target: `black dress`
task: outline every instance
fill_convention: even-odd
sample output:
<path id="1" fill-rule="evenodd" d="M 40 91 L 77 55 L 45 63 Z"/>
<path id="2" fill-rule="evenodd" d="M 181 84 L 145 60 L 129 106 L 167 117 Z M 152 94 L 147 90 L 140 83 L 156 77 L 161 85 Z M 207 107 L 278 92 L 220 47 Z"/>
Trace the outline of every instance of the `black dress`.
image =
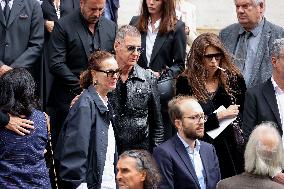
<path id="1" fill-rule="evenodd" d="M 238 148 L 234 139 L 234 134 L 232 125 L 229 125 L 220 135 L 213 140 L 210 136 L 205 133 L 203 140 L 210 143 L 214 145 L 218 157 L 221 174 L 222 179 L 238 174 L 243 172 L 244 167 L 243 154 Z M 219 86 L 215 93 L 205 102 L 199 102 L 203 109 L 205 115 L 207 115 L 209 119 L 205 123 L 205 132 L 206 132 L 219 127 L 219 122 L 215 113 L 212 113 L 221 106 L 228 107 L 233 104 L 231 96 L 227 94 L 223 86 Z M 244 79 L 242 77 L 238 77 L 235 81 L 230 81 L 230 87 L 236 92 L 235 99 L 234 103 L 240 105 L 240 111 L 239 116 L 241 121 L 241 117 L 243 109 L 244 99 L 246 88 Z M 179 94 L 189 95 L 193 95 L 192 89 L 185 77 L 178 77 L 176 85 L 176 93 Z"/>

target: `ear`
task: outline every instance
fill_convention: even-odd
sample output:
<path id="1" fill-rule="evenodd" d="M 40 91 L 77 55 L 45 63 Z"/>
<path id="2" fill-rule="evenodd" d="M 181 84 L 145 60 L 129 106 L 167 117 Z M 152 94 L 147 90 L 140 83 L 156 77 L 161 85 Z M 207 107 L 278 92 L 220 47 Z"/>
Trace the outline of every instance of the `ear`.
<path id="1" fill-rule="evenodd" d="M 277 67 L 277 58 L 274 56 L 273 55 L 271 59 L 272 65 L 273 68 Z"/>
<path id="2" fill-rule="evenodd" d="M 119 42 L 117 41 L 115 41 L 114 44 L 114 48 L 115 52 L 116 52 L 119 46 Z"/>
<path id="3" fill-rule="evenodd" d="M 141 174 L 141 182 L 144 182 L 146 179 L 146 171 L 142 171 Z"/>
<path id="4" fill-rule="evenodd" d="M 263 14 L 265 10 L 265 2 L 263 1 L 264 2 L 260 2 L 259 5 L 262 15 Z"/>
<path id="5" fill-rule="evenodd" d="M 177 129 L 178 131 L 182 126 L 182 121 L 179 119 L 175 119 L 174 123 L 175 121 L 175 126 Z"/>

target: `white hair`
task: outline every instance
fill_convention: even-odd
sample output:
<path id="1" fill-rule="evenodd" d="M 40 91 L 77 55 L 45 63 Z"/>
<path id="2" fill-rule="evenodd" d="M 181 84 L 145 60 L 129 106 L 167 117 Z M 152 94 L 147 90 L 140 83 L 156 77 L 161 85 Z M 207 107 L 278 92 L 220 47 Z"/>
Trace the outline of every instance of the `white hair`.
<path id="1" fill-rule="evenodd" d="M 260 4 L 261 3 L 265 3 L 265 0 L 251 0 L 252 3 L 256 6 Z M 236 4 L 236 0 L 234 0 L 235 2 Z"/>
<path id="2" fill-rule="evenodd" d="M 268 176 L 273 177 L 277 173 L 281 172 L 282 168 L 284 165 L 284 154 L 282 142 L 281 138 L 278 132 L 275 128 L 276 124 L 272 122 L 263 122 L 254 129 L 249 138 L 245 151 L 245 171 L 252 174 L 264 176 Z"/>

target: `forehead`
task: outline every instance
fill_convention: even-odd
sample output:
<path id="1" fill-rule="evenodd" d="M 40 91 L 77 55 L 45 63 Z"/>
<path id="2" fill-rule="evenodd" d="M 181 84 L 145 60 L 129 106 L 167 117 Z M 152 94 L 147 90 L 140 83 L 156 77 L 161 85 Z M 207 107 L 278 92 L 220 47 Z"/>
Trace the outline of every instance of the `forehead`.
<path id="1" fill-rule="evenodd" d="M 199 103 L 197 101 L 190 99 L 192 100 L 185 100 L 181 102 L 181 109 L 182 113 L 195 114 L 196 114 L 199 113 L 197 114 L 203 113 L 203 110 Z"/>
<path id="2" fill-rule="evenodd" d="M 219 49 L 215 47 L 210 45 L 211 46 L 208 46 L 205 50 L 206 54 L 211 53 L 218 53 L 221 51 Z"/>
<path id="3" fill-rule="evenodd" d="M 105 0 L 81 0 L 83 3 L 84 4 L 88 6 L 90 8 L 94 8 L 95 10 L 95 8 L 99 9 L 100 8 L 104 8 L 105 4 Z"/>
<path id="4" fill-rule="evenodd" d="M 108 58 L 101 62 L 101 66 L 99 67 L 104 68 L 114 68 L 114 69 L 118 68 L 118 66 L 116 60 L 112 57 L 110 58 Z"/>
<path id="5" fill-rule="evenodd" d="M 135 159 L 131 157 L 122 157 L 124 158 L 120 158 L 117 164 L 117 168 L 125 169 L 125 168 L 129 169 L 133 169 L 136 170 L 136 163 L 137 165 L 136 159 Z"/>
<path id="6" fill-rule="evenodd" d="M 127 45 L 141 46 L 141 37 L 139 36 L 132 36 L 126 35 L 124 39 L 124 43 Z"/>
<path id="7" fill-rule="evenodd" d="M 238 5 L 251 4 L 253 4 L 253 0 L 235 0 L 235 4 Z"/>

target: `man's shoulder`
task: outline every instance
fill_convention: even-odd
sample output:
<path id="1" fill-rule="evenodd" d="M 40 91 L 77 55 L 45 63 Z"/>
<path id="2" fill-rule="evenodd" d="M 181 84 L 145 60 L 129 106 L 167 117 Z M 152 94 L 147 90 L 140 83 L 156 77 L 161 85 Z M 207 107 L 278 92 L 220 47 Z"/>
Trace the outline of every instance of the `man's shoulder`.
<path id="1" fill-rule="evenodd" d="M 59 25 L 65 25 L 70 27 L 74 27 L 74 25 L 70 25 L 69 23 L 74 22 L 76 20 L 80 21 L 79 18 L 80 18 L 79 16 L 80 10 L 78 9 L 73 12 L 61 18 L 57 21 Z"/>
<path id="2" fill-rule="evenodd" d="M 107 27 L 104 27 L 108 30 L 112 29 L 112 30 L 116 28 L 117 27 L 115 22 L 111 21 L 112 20 L 106 19 L 106 18 L 102 16 L 100 19 L 100 24 L 102 24 L 103 25 Z"/>
<path id="3" fill-rule="evenodd" d="M 271 78 L 270 78 L 263 83 L 258 84 L 252 87 L 247 89 L 247 93 L 252 94 L 260 94 L 260 92 L 264 90 L 265 88 L 265 90 L 269 89 L 267 87 L 272 85 Z"/>
<path id="4" fill-rule="evenodd" d="M 284 28 L 271 22 L 266 19 L 265 20 L 264 25 L 269 27 L 273 32 L 276 32 L 284 34 Z"/>
<path id="5" fill-rule="evenodd" d="M 231 32 L 236 30 L 236 29 L 240 28 L 240 24 L 239 23 L 236 23 L 229 25 L 224 28 L 220 31 L 220 34 L 231 33 Z"/>

